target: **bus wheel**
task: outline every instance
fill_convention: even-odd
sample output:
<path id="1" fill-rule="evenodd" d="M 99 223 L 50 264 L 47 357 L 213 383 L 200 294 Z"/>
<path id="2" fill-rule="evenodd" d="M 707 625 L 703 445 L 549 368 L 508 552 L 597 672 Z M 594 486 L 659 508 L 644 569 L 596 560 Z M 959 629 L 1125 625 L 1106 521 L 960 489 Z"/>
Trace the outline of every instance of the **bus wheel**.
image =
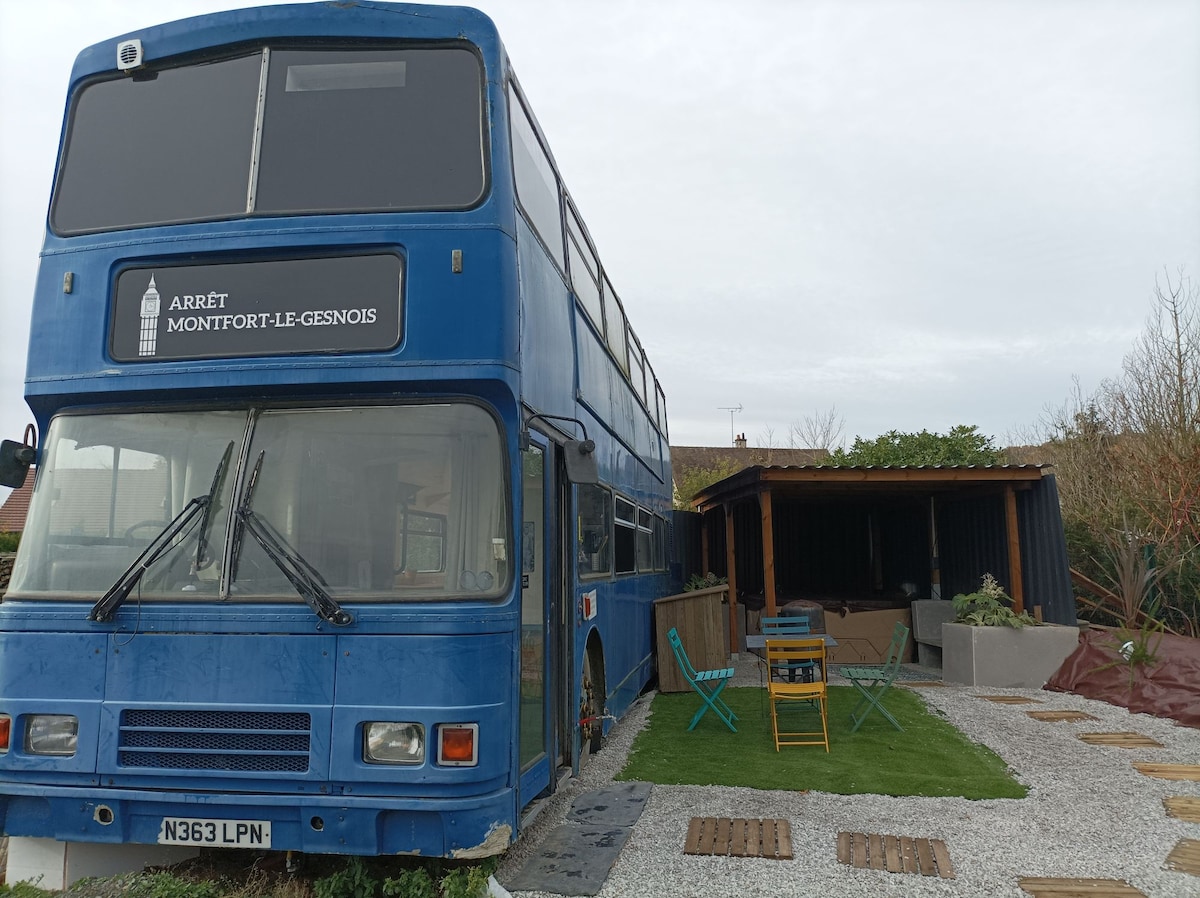
<path id="1" fill-rule="evenodd" d="M 597 642 L 591 642 L 588 647 L 584 660 L 581 684 L 580 709 L 580 764 L 581 768 L 591 754 L 600 750 L 603 736 L 603 719 L 605 712 L 606 699 L 602 652 Z"/>

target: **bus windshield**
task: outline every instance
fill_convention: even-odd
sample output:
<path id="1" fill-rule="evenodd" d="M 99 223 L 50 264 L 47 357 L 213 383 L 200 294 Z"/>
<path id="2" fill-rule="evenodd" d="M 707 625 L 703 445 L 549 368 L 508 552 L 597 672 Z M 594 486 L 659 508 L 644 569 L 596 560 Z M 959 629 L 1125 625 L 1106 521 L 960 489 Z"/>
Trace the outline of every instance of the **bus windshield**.
<path id="1" fill-rule="evenodd" d="M 53 230 L 65 234 L 263 214 L 464 209 L 481 201 L 486 185 L 482 65 L 474 50 L 443 45 L 436 48 L 372 49 L 264 49 L 236 57 L 141 72 L 86 84 L 74 98 L 51 215 Z"/>
<path id="2" fill-rule="evenodd" d="M 280 566 L 278 554 L 244 533 L 247 518 L 289 557 L 300 560 L 336 602 L 497 598 L 508 589 L 510 574 L 503 453 L 496 421 L 478 405 L 454 403 L 437 405 L 310 408 L 58 416 L 48 431 L 25 531 L 7 598 L 96 600 L 110 591 L 149 545 L 178 529 L 134 584 L 126 599 L 163 601 L 300 602 L 296 589 Z"/>

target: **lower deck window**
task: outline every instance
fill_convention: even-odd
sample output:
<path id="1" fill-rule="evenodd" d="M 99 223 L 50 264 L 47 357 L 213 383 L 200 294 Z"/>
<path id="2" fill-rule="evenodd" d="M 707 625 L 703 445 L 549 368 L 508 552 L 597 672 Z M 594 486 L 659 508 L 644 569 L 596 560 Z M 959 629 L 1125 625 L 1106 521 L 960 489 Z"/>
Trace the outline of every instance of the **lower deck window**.
<path id="1" fill-rule="evenodd" d="M 479 406 L 461 402 L 433 405 L 308 408 L 59 416 L 50 423 L 9 595 L 27 598 L 101 597 L 154 541 L 167 541 L 167 550 L 139 577 L 135 598 L 153 600 L 300 601 L 290 579 L 281 571 L 280 556 L 314 575 L 336 599 L 356 601 L 500 597 L 511 583 L 506 471 L 497 421 Z"/>
<path id="2" fill-rule="evenodd" d="M 633 504 L 621 498 L 617 498 L 615 504 L 614 552 L 616 573 L 634 573 L 637 567 L 637 509 Z"/>

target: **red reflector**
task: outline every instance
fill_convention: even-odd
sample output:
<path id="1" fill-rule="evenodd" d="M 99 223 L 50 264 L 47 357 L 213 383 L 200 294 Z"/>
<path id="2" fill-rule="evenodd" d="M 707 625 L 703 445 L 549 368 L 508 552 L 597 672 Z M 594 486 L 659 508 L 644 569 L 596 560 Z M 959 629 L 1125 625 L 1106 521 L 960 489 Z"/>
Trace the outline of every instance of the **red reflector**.
<path id="1" fill-rule="evenodd" d="M 475 727 L 460 727 L 444 726 L 440 728 L 441 738 L 441 758 L 442 762 L 472 763 L 475 759 Z"/>
<path id="2" fill-rule="evenodd" d="M 11 718 L 7 716 L 0 716 L 0 751 L 6 752 L 9 748 L 11 725 Z"/>

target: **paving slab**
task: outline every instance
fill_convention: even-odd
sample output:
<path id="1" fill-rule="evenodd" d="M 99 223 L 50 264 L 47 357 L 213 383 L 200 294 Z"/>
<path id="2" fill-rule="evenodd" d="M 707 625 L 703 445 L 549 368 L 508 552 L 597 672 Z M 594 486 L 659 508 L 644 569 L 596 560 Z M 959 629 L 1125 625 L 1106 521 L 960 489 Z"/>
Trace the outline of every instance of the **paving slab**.
<path id="1" fill-rule="evenodd" d="M 640 817 L 652 788 L 649 782 L 624 782 L 577 796 L 570 811 L 566 816 L 566 821 L 588 824 L 632 827 Z"/>
<path id="2" fill-rule="evenodd" d="M 564 823 L 552 830 L 508 885 L 509 891 L 535 891 L 567 896 L 593 896 L 599 893 L 641 813 L 652 788 L 650 783 L 620 783 L 576 797 Z"/>

